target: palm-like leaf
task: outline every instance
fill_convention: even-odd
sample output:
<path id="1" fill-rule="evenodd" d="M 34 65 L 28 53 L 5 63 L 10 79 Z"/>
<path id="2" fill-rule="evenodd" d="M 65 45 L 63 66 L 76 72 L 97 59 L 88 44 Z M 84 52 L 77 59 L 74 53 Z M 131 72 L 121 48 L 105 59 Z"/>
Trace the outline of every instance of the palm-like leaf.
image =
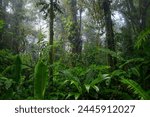
<path id="1" fill-rule="evenodd" d="M 140 98 L 146 100 L 150 99 L 150 97 L 141 87 L 138 83 L 130 79 L 123 79 L 125 78 L 121 79 L 121 81 L 122 83 L 127 85 L 129 89 L 131 89 L 134 93 L 135 94 L 139 95 Z"/>
<path id="2" fill-rule="evenodd" d="M 146 41 L 149 40 L 150 30 L 150 29 L 149 29 L 142 31 L 138 37 L 136 44 L 135 42 L 135 47 L 138 49 L 143 46 Z"/>
<path id="3" fill-rule="evenodd" d="M 54 11 L 53 12 L 63 13 L 61 8 L 59 4 L 59 1 L 53 1 L 52 3 L 48 3 L 44 1 L 40 1 L 42 2 L 38 2 L 36 5 L 38 8 L 38 6 L 42 6 L 41 10 L 39 11 L 42 12 L 43 12 L 45 16 L 43 17 L 45 18 L 49 17 L 47 16 L 50 15 L 50 11 L 51 5 L 53 5 Z"/>
<path id="4" fill-rule="evenodd" d="M 99 73 L 99 77 L 93 80 L 90 84 L 86 84 L 84 85 L 87 92 L 89 93 L 91 86 L 94 90 L 95 89 L 96 92 L 99 92 L 99 87 L 95 86 L 98 84 L 102 83 L 102 82 L 107 80 L 111 78 L 110 77 L 108 74 L 102 74 L 104 75 L 100 74 Z"/>

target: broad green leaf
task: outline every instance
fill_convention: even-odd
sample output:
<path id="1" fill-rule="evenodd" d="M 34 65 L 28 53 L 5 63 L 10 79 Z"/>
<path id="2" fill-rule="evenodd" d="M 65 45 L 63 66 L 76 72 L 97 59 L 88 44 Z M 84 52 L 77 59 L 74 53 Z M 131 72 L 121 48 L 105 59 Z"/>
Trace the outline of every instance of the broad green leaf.
<path id="1" fill-rule="evenodd" d="M 88 93 L 89 93 L 90 87 L 90 85 L 89 84 L 85 84 L 85 87 Z"/>
<path id="2" fill-rule="evenodd" d="M 124 72 L 126 71 L 120 70 L 114 70 L 112 73 L 113 78 L 114 76 L 118 76 L 118 77 L 128 73 Z"/>
<path id="3" fill-rule="evenodd" d="M 102 74 L 103 79 L 110 79 L 110 78 L 109 74 Z"/>
<path id="4" fill-rule="evenodd" d="M 44 97 L 46 86 L 48 79 L 48 70 L 47 72 L 48 69 L 46 65 L 41 61 L 38 61 L 38 62 L 35 68 L 34 77 L 34 97 L 37 99 L 43 99 Z"/>
<path id="5" fill-rule="evenodd" d="M 82 94 L 82 89 L 78 82 L 77 81 L 71 80 L 71 86 L 73 83 L 81 94 Z"/>
<path id="6" fill-rule="evenodd" d="M 75 99 L 76 100 L 80 97 L 80 93 L 76 93 L 72 92 L 71 93 L 70 92 L 66 98 L 67 99 L 73 96 Z"/>
<path id="7" fill-rule="evenodd" d="M 75 93 L 75 100 L 76 100 L 80 97 L 80 93 Z"/>
<path id="8" fill-rule="evenodd" d="M 96 84 L 100 83 L 105 80 L 108 79 L 110 79 L 109 74 L 102 74 L 104 75 L 99 75 L 99 77 L 93 80 L 90 84 L 92 86 L 96 85 Z"/>
<path id="9" fill-rule="evenodd" d="M 95 84 L 94 86 L 91 86 L 96 90 L 94 91 L 99 92 L 99 86 L 98 88 Z"/>
<path id="10" fill-rule="evenodd" d="M 92 86 L 93 86 L 103 81 L 103 78 L 101 77 L 99 77 L 95 79 L 89 84 Z"/>

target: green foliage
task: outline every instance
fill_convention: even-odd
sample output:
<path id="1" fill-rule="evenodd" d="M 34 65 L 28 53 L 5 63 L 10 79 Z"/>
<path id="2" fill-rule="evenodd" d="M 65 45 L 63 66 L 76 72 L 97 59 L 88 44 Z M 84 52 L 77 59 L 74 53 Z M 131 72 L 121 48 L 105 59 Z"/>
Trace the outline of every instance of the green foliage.
<path id="1" fill-rule="evenodd" d="M 0 20 L 0 31 L 1 33 L 3 29 L 5 24 L 3 20 Z"/>
<path id="2" fill-rule="evenodd" d="M 45 66 L 45 63 L 41 60 L 40 59 L 35 67 L 34 76 L 34 95 L 35 99 L 44 99 L 45 90 L 47 85 L 48 77 L 48 69 L 46 64 Z"/>
<path id="3" fill-rule="evenodd" d="M 0 96 L 1 94 L 0 99 L 11 99 L 12 97 L 12 87 L 14 83 L 13 80 L 0 75 Z"/>
<path id="4" fill-rule="evenodd" d="M 90 84 L 85 84 L 85 87 L 88 93 L 89 93 L 90 88 L 92 88 L 97 92 L 101 91 L 100 90 L 98 86 L 97 85 L 104 81 L 108 80 L 109 79 L 110 80 L 109 74 L 102 74 L 104 75 L 100 74 L 99 73 L 98 78 L 94 79 Z"/>
<path id="5" fill-rule="evenodd" d="M 89 97 L 93 97 L 93 99 L 97 99 L 99 97 L 95 97 L 94 98 L 93 93 L 99 93 L 100 91 L 100 84 L 105 85 L 106 85 L 108 80 L 110 80 L 110 78 L 109 74 L 101 74 L 105 72 L 106 72 L 107 69 L 110 69 L 105 66 L 102 66 L 92 65 L 88 67 L 90 68 L 80 67 L 76 67 L 69 69 L 63 71 L 58 74 L 58 79 L 55 80 L 55 81 L 59 79 L 60 86 L 59 87 L 57 91 L 65 94 L 65 99 L 88 99 Z M 64 91 L 65 89 L 65 93 Z M 63 80 L 60 80 L 61 79 Z"/>
<path id="6" fill-rule="evenodd" d="M 136 50 L 138 55 L 139 55 L 144 58 L 149 59 L 150 57 L 150 52 L 149 54 L 150 48 L 149 46 L 150 42 L 150 29 L 145 29 L 147 30 L 142 31 L 139 35 L 135 43 L 135 48 L 138 50 Z"/>
<path id="7" fill-rule="evenodd" d="M 121 65 L 120 64 L 120 68 L 121 68 L 132 65 L 133 64 L 137 64 L 143 62 L 145 60 L 142 58 L 132 58 L 134 59 L 130 59 L 126 61 Z"/>
<path id="8" fill-rule="evenodd" d="M 41 10 L 39 11 L 42 12 L 44 13 L 44 18 L 46 19 L 50 14 L 49 15 L 50 11 L 50 8 L 52 3 L 48 3 L 44 1 L 39 1 L 41 2 L 37 2 L 36 6 L 39 7 L 37 6 L 42 6 Z M 59 4 L 59 1 L 53 1 L 53 5 L 54 11 L 53 12 L 63 13 Z M 55 17 L 54 15 L 53 17 Z"/>
<path id="9" fill-rule="evenodd" d="M 12 65 L 14 56 L 9 50 L 0 50 L 0 73 L 2 73 L 8 66 Z"/>
<path id="10" fill-rule="evenodd" d="M 14 75 L 13 80 L 17 83 L 19 83 L 21 80 L 21 76 L 22 64 L 21 59 L 19 55 L 17 55 L 15 59 L 15 63 L 13 67 L 14 73 Z"/>
<path id="11" fill-rule="evenodd" d="M 120 52 L 114 52 L 108 49 L 98 46 L 86 44 L 85 46 L 85 50 L 84 50 L 82 55 L 83 61 L 84 64 L 85 62 L 85 65 L 91 64 L 106 65 L 107 65 L 107 61 L 105 60 L 107 60 L 107 56 L 108 54 L 115 58 L 119 61 L 124 61 L 124 59 L 121 55 Z"/>
<path id="12" fill-rule="evenodd" d="M 2 91 L 2 89 L 4 89 L 8 90 L 12 85 L 14 83 L 12 79 L 9 79 L 5 77 L 0 76 L 0 87 L 1 87 L 0 91 Z"/>
<path id="13" fill-rule="evenodd" d="M 42 42 L 44 39 L 45 38 L 47 37 L 40 31 L 38 34 L 38 43 Z"/>
<path id="14" fill-rule="evenodd" d="M 35 1 L 28 0 L 22 2 L 18 1 L 15 2 L 8 0 L 14 12 L 9 12 L 4 9 L 4 20 L 0 20 L 0 43 L 0 99 L 67 99 L 83 100 L 93 99 L 106 99 L 110 100 L 121 99 L 150 99 L 150 87 L 149 83 L 150 79 L 150 29 L 146 29 L 149 25 L 149 20 L 145 21 L 146 23 L 145 29 L 138 35 L 137 33 L 144 20 L 139 19 L 130 21 L 127 16 L 132 19 L 133 16 L 139 16 L 139 6 L 133 1 L 133 6 L 137 12 L 128 14 L 128 8 L 124 4 L 124 2 L 119 1 L 120 4 L 116 3 L 118 1 L 112 3 L 111 11 L 121 11 L 117 13 L 123 20 L 122 26 L 118 25 L 112 29 L 114 29 L 115 43 L 113 46 L 117 47 L 115 52 L 108 49 L 106 44 L 105 35 L 107 30 L 104 21 L 104 12 L 100 7 L 98 1 L 89 1 L 87 0 L 77 1 L 77 7 L 72 5 L 70 0 L 58 1 L 60 0 L 53 0 L 49 1 L 45 0 Z M 31 22 L 35 19 L 37 23 L 41 19 L 41 15 L 36 13 L 40 11 L 49 22 L 49 18 L 55 19 L 54 24 L 54 29 L 55 37 L 53 45 L 49 45 L 44 34 L 45 34 L 43 26 L 40 26 L 40 31 L 34 31 L 39 27 L 32 27 L 36 23 Z M 81 38 L 83 47 L 81 54 L 72 54 L 70 51 L 76 46 L 82 44 L 78 41 L 76 41 L 76 36 L 80 40 Z M 117 62 L 114 71 L 110 70 L 110 66 L 107 66 L 108 59 L 108 55 L 111 55 Z M 53 77 L 53 83 L 48 81 L 48 68 L 52 67 L 54 72 Z M 52 54 L 55 62 L 49 66 L 49 55 L 53 47 L 54 52 Z M 35 3 L 37 3 L 38 8 L 28 8 Z M 62 10 L 65 11 L 63 16 L 61 15 L 57 15 L 57 13 L 62 13 Z M 113 24 L 115 24 L 116 16 L 115 14 L 114 16 Z M 4 2 L 5 7 L 7 8 L 9 4 Z M 25 11 L 32 10 L 31 14 Z M 65 5 L 63 10 L 60 5 Z M 136 22 L 140 22 L 140 24 L 136 26 Z M 32 35 L 36 39 L 32 41 Z M 52 7 L 53 4 L 53 11 L 50 11 Z M 135 48 L 133 47 L 133 43 L 135 43 Z M 10 50 L 1 50 L 6 48 Z M 123 15 L 119 15 L 122 11 Z M 130 4 L 132 2 L 126 1 Z M 116 7 L 118 4 L 120 7 Z M 79 13 L 75 11 L 81 11 Z"/>
<path id="15" fill-rule="evenodd" d="M 74 36 L 76 33 L 77 32 L 73 29 L 77 27 L 77 25 L 76 27 L 73 21 L 72 22 L 72 17 L 70 16 L 66 17 L 63 17 L 62 20 L 64 24 L 64 28 L 66 35 L 66 36 L 71 43 L 71 44 L 74 43 L 74 39 L 73 41 Z"/>
<path id="16" fill-rule="evenodd" d="M 137 49 L 141 49 L 139 48 L 144 47 L 145 43 L 148 42 L 149 38 L 150 40 L 150 29 L 149 29 L 142 31 L 139 35 L 135 44 L 135 46 Z"/>
<path id="17" fill-rule="evenodd" d="M 99 51 L 103 52 L 112 56 L 113 57 L 117 58 L 118 60 L 123 61 L 124 59 L 125 58 L 121 57 L 119 51 L 118 53 L 105 48 L 100 48 Z"/>
<path id="18" fill-rule="evenodd" d="M 124 85 L 125 83 L 129 89 L 133 91 L 133 93 L 138 95 L 140 99 L 149 100 L 150 98 L 150 97 L 146 91 L 144 91 L 138 83 L 130 79 L 121 79 L 121 81 Z"/>

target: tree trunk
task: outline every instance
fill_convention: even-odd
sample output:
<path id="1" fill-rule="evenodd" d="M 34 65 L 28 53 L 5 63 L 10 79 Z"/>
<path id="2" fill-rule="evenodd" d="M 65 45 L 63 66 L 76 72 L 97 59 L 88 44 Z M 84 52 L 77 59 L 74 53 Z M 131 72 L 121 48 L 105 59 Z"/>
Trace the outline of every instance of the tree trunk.
<path id="1" fill-rule="evenodd" d="M 139 0 L 139 8 L 140 12 L 139 10 L 140 22 L 140 31 L 141 31 L 146 28 L 147 24 L 146 26 L 147 16 L 148 9 L 150 6 L 150 1 L 146 0 Z"/>
<path id="2" fill-rule="evenodd" d="M 70 1 L 70 5 L 71 17 L 73 19 L 71 19 L 73 23 L 73 26 L 71 28 L 72 36 L 71 37 L 72 51 L 73 54 L 80 54 L 82 50 L 82 42 L 80 37 L 80 33 L 77 17 L 77 1 L 76 0 L 72 0 Z"/>
<path id="3" fill-rule="evenodd" d="M 106 40 L 108 49 L 112 50 L 110 51 L 115 51 L 115 44 L 114 37 L 113 26 L 111 17 L 110 2 L 109 0 L 104 0 L 103 5 L 104 14 L 105 18 L 105 22 L 106 34 Z M 108 64 L 113 70 L 115 67 L 116 62 L 115 58 L 113 58 L 109 53 L 108 58 Z"/>
<path id="4" fill-rule="evenodd" d="M 2 19 L 2 17 L 3 11 L 2 13 L 3 8 L 2 10 L 3 4 L 2 6 L 3 1 L 1 0 L 0 1 L 0 19 Z"/>
<path id="5" fill-rule="evenodd" d="M 2 0 L 0 0 L 0 19 L 2 22 L 3 18 L 3 11 Z M 2 39 L 2 31 L 0 31 L 0 43 Z"/>
<path id="6" fill-rule="evenodd" d="M 80 11 L 80 25 L 78 26 L 80 26 L 79 30 L 80 28 L 79 33 L 79 37 L 81 41 L 80 42 L 80 48 L 79 48 L 81 52 L 82 50 L 82 14 L 83 10 L 81 6 L 79 13 Z"/>
<path id="7" fill-rule="evenodd" d="M 54 59 L 53 54 L 53 44 L 54 30 L 53 31 L 54 25 L 54 5 L 53 7 L 54 3 L 53 0 L 50 0 L 50 5 L 51 3 L 50 10 L 50 14 L 49 29 L 49 35 L 50 33 L 49 38 L 49 43 L 50 47 L 49 54 L 49 66 L 50 64 L 49 71 L 49 80 L 53 86 L 53 60 L 54 62 L 53 57 Z"/>

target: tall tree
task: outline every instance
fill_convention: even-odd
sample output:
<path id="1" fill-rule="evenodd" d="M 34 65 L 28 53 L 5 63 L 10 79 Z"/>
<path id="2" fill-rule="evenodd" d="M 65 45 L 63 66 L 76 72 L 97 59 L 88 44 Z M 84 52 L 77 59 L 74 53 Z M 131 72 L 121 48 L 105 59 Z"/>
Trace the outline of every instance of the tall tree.
<path id="1" fill-rule="evenodd" d="M 71 25 L 70 30 L 71 33 L 69 39 L 72 45 L 72 53 L 76 54 L 80 54 L 82 50 L 82 40 L 81 40 L 79 27 L 77 15 L 77 0 L 71 0 L 70 3 L 70 15 L 72 23 L 72 27 Z"/>
<path id="2" fill-rule="evenodd" d="M 13 12 L 13 17 L 12 22 L 13 20 L 13 27 L 12 25 L 13 29 L 13 43 L 12 47 L 14 47 L 11 49 L 15 50 L 16 53 L 19 53 L 22 41 L 24 40 L 22 39 L 26 37 L 23 37 L 23 32 L 24 34 L 22 25 L 23 23 L 24 17 L 23 13 L 24 15 L 24 10 L 25 2 L 22 0 L 13 0 L 12 2 L 13 10 L 14 14 Z M 13 46 L 14 45 L 16 46 Z"/>
<path id="3" fill-rule="evenodd" d="M 150 24 L 149 22 L 150 20 L 149 16 L 150 6 L 150 0 L 125 0 L 119 1 L 121 0 L 115 0 L 114 5 L 115 7 L 113 8 L 117 11 L 119 11 L 120 15 L 121 13 L 125 22 L 124 24 L 126 24 L 121 28 L 123 29 L 121 33 L 123 37 L 121 38 L 123 39 L 122 42 L 123 42 L 121 46 L 122 46 L 123 51 L 125 58 L 129 58 L 133 56 L 134 55 L 136 55 L 134 51 L 134 42 L 136 41 L 137 37 L 141 31 L 145 30 L 145 29 L 149 28 Z M 128 33 L 129 31 L 130 33 L 130 34 Z"/>
<path id="4" fill-rule="evenodd" d="M 53 82 L 53 66 L 52 68 L 53 64 L 53 60 L 54 62 L 53 57 L 53 42 L 54 38 L 53 40 L 54 36 L 54 1 L 52 0 L 50 0 L 50 10 L 49 15 L 50 13 L 49 18 L 49 45 L 51 46 L 49 52 L 49 62 L 50 66 L 49 71 L 49 76 L 52 82 Z"/>
<path id="5" fill-rule="evenodd" d="M 147 20 L 148 16 L 147 18 L 149 7 L 150 9 L 150 0 L 139 0 L 139 9 L 140 23 L 140 29 L 142 30 L 146 28 L 147 26 Z"/>
<path id="6" fill-rule="evenodd" d="M 105 23 L 106 33 L 106 40 L 108 49 L 113 50 L 111 51 L 115 51 L 115 44 L 114 37 L 113 26 L 111 16 L 110 4 L 110 0 L 104 0 L 103 3 L 103 7 L 105 19 Z M 116 62 L 115 58 L 113 58 L 109 53 L 108 58 L 108 63 L 111 67 L 113 70 L 115 67 Z"/>
<path id="7" fill-rule="evenodd" d="M 2 39 L 2 29 L 1 31 L 3 24 L 3 7 L 2 9 L 3 6 L 2 5 L 3 1 L 1 0 L 0 1 L 0 42 Z"/>
<path id="8" fill-rule="evenodd" d="M 49 22 L 49 47 L 50 45 L 49 54 L 49 61 L 48 59 L 49 67 L 49 78 L 50 84 L 52 84 L 53 84 L 53 72 L 54 66 L 53 68 L 54 58 L 53 46 L 54 38 L 54 21 L 56 13 L 54 12 L 57 12 L 62 13 L 61 9 L 59 5 L 59 1 L 57 0 L 48 0 L 50 1 L 41 0 L 41 1 L 36 4 L 38 5 L 42 5 L 41 12 L 43 12 L 45 14 L 45 18 L 47 18 Z M 47 89 L 50 89 L 51 85 L 48 86 L 50 87 Z"/>

